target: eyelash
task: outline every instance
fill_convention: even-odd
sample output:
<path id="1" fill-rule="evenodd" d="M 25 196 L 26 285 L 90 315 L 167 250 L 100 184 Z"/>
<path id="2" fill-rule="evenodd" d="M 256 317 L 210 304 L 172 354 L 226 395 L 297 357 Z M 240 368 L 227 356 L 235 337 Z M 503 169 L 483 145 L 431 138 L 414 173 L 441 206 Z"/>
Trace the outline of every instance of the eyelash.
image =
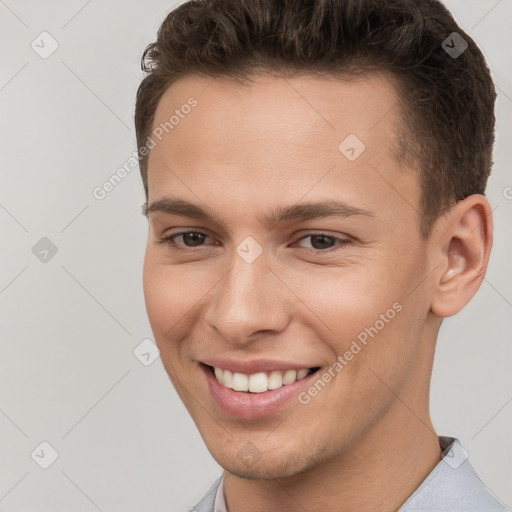
<path id="1" fill-rule="evenodd" d="M 351 241 L 347 239 L 343 239 L 335 236 L 324 233 L 310 233 L 298 239 L 300 241 L 307 238 L 315 237 L 323 237 L 331 239 L 338 242 L 335 246 L 324 249 L 311 249 L 300 247 L 300 249 L 315 253 L 325 253 L 344 248 L 347 245 L 351 243 Z M 184 248 L 179 246 L 174 240 L 177 237 L 188 234 L 198 234 L 207 237 L 210 235 L 197 231 L 182 231 L 165 237 L 160 238 L 157 242 L 158 244 L 165 245 L 175 250 L 180 250 L 195 249 L 192 247 L 184 246 Z M 198 250 L 204 246 L 197 246 Z"/>

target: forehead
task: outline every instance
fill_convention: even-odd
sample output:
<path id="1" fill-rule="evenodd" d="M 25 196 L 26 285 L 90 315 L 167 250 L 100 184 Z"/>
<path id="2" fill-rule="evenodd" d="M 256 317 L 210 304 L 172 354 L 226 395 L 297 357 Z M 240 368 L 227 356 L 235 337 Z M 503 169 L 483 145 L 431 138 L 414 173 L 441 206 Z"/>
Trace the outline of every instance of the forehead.
<path id="1" fill-rule="evenodd" d="M 152 129 L 160 130 L 159 138 L 153 137 L 157 145 L 150 151 L 148 177 L 150 199 L 156 199 L 179 188 L 191 200 L 195 194 L 205 198 L 213 189 L 225 199 L 235 190 L 241 204 L 259 195 L 260 205 L 267 199 L 282 199 L 282 190 L 290 191 L 288 201 L 297 201 L 307 193 L 311 199 L 312 190 L 324 196 L 336 187 L 352 202 L 364 208 L 382 194 L 383 188 L 389 187 L 389 196 L 397 186 L 414 201 L 417 194 L 416 177 L 411 182 L 411 173 L 404 173 L 395 157 L 397 146 L 395 140 L 401 104 L 393 83 L 386 74 L 374 74 L 349 80 L 319 78 L 309 75 L 284 77 L 266 76 L 254 77 L 251 82 L 240 84 L 225 78 L 209 78 L 192 75 L 182 78 L 169 87 L 159 102 Z M 182 106 L 195 103 L 192 108 Z"/>
<path id="2" fill-rule="evenodd" d="M 182 142 L 190 142 L 188 130 L 183 130 L 183 124 L 196 129 L 193 140 L 199 143 L 196 149 L 201 150 L 203 143 L 223 142 L 223 137 L 236 135 L 238 142 L 256 145 L 255 137 L 262 141 L 275 135 L 301 144 L 329 134 L 335 139 L 351 133 L 358 135 L 373 146 L 393 143 L 395 127 L 400 109 L 399 98 L 388 74 L 377 73 L 359 77 L 335 78 L 320 78 L 310 75 L 297 75 L 284 78 L 266 75 L 250 77 L 250 81 L 241 84 L 226 78 L 212 78 L 189 75 L 180 79 L 168 88 L 160 100 L 153 123 L 153 129 L 166 123 L 192 97 L 197 100 L 197 105 L 187 116 L 187 122 L 180 116 L 181 130 L 176 123 L 172 128 L 173 138 Z"/>

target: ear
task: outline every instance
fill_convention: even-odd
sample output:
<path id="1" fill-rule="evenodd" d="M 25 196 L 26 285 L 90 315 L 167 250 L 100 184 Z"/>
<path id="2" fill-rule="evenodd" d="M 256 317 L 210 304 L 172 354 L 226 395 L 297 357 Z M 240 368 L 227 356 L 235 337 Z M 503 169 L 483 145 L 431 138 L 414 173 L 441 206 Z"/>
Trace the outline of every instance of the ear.
<path id="1" fill-rule="evenodd" d="M 448 317 L 460 312 L 476 293 L 484 278 L 491 251 L 493 235 L 492 210 L 488 200 L 482 195 L 476 194 L 458 202 L 444 215 L 437 221 L 433 231 L 435 234 L 432 247 L 437 270 L 432 299 L 431 312 L 441 317 Z"/>

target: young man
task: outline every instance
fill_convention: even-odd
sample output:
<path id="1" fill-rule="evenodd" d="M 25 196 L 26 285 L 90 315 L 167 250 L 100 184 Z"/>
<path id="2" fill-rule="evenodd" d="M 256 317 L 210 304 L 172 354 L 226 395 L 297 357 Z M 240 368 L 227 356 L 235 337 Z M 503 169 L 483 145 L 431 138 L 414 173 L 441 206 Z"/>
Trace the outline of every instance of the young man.
<path id="1" fill-rule="evenodd" d="M 494 87 L 482 53 L 439 2 L 428 0 L 196 0 L 179 5 L 163 22 L 156 41 L 144 52 L 143 69 L 148 72 L 138 90 L 135 121 L 150 230 L 144 268 L 144 288 L 148 315 L 165 369 L 211 453 L 225 471 L 194 509 L 198 512 L 324 511 L 506 511 L 479 480 L 456 439 L 437 435 L 429 415 L 429 384 L 440 321 L 459 312 L 476 293 L 485 275 L 492 243 L 492 212 L 484 193 L 491 165 L 494 130 Z"/>

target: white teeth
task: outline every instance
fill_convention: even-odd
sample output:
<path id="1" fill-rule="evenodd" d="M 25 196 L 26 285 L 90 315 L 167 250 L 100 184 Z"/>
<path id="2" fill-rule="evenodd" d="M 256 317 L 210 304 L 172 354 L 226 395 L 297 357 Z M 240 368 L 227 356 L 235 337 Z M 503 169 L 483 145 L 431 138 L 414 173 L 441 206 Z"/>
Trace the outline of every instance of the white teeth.
<path id="1" fill-rule="evenodd" d="M 232 388 L 236 391 L 248 391 L 248 376 L 244 374 L 238 373 L 234 372 L 236 373 L 233 373 Z"/>
<path id="2" fill-rule="evenodd" d="M 266 374 L 263 372 L 259 373 L 253 374 L 249 376 L 249 384 L 248 388 L 250 392 L 257 393 L 261 393 L 267 391 L 267 382 L 268 380 Z"/>
<path id="3" fill-rule="evenodd" d="M 225 387 L 230 388 L 236 391 L 258 393 L 262 393 L 271 390 L 278 389 L 284 385 L 288 385 L 298 380 L 302 379 L 309 373 L 309 369 L 305 368 L 297 370 L 277 371 L 273 371 L 269 373 L 261 372 L 249 375 L 230 371 L 215 367 L 214 372 L 219 383 Z"/>
<path id="4" fill-rule="evenodd" d="M 303 378 L 307 375 L 308 371 L 308 369 L 302 369 L 297 372 L 297 380 L 299 380 Z"/>
<path id="5" fill-rule="evenodd" d="M 227 387 L 232 388 L 233 384 L 233 374 L 232 372 L 228 370 L 224 370 L 223 373 L 223 380 L 219 380 L 218 376 L 217 378 L 221 384 L 222 383 L 225 387 Z"/>
<path id="6" fill-rule="evenodd" d="M 268 378 L 268 382 L 267 386 L 268 390 L 273 390 L 282 387 L 283 383 L 283 377 L 281 372 L 279 371 L 272 371 L 269 377 Z"/>
<path id="7" fill-rule="evenodd" d="M 292 383 L 296 381 L 297 374 L 296 370 L 287 370 L 283 378 L 283 385 L 291 384 Z"/>

